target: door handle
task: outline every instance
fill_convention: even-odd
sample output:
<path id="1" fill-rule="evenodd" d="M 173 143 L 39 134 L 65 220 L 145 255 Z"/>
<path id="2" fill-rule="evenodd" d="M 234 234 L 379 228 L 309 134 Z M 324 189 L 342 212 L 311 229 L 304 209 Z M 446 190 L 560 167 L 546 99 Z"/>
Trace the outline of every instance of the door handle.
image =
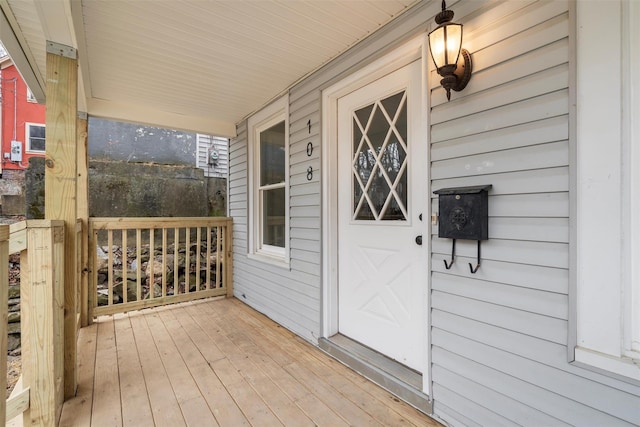
<path id="1" fill-rule="evenodd" d="M 421 245 L 422 245 L 422 235 L 417 235 L 419 236 L 416 236 L 415 240 L 416 244 Z"/>

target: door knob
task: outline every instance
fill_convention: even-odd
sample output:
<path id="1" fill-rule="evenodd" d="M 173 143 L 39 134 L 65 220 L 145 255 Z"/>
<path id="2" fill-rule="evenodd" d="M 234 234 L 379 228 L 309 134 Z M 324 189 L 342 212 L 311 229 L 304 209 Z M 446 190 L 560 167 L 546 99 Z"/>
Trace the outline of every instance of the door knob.
<path id="1" fill-rule="evenodd" d="M 419 236 L 416 236 L 415 240 L 416 244 L 421 245 L 422 245 L 422 235 L 417 235 Z"/>

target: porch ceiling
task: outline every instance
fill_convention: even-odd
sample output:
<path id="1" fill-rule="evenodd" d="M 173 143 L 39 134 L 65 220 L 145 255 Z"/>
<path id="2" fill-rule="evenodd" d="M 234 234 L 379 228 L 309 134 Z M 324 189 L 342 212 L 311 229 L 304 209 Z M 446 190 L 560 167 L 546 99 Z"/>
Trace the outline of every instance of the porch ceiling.
<path id="1" fill-rule="evenodd" d="M 139 122 L 226 136 L 234 136 L 236 123 L 280 94 L 298 80 L 346 50 L 415 4 L 419 0 L 317 0 L 243 1 L 207 0 L 109 1 L 85 0 L 0 0 L 0 5 L 15 35 L 17 48 L 10 43 L 4 43 L 37 98 L 43 101 L 46 66 L 46 39 L 77 47 L 80 67 L 79 109 L 91 115 Z M 33 72 L 21 68 L 14 55 L 22 55 Z"/>

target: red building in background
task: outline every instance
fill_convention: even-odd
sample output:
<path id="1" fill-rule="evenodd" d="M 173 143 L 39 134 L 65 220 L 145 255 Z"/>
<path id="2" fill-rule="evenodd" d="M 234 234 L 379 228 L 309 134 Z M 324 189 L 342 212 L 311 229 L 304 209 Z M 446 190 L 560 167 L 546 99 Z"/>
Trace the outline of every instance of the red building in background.
<path id="1" fill-rule="evenodd" d="M 1 76 L 1 98 L 2 102 L 1 119 L 0 173 L 7 170 L 23 170 L 28 166 L 31 156 L 45 156 L 45 106 L 37 103 L 31 94 L 8 55 L 0 58 Z"/>

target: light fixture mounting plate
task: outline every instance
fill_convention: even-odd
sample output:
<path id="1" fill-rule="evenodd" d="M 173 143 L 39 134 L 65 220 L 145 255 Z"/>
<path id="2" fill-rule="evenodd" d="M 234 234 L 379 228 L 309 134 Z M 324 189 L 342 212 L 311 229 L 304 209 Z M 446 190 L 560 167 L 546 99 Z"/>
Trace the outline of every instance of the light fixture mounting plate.
<path id="1" fill-rule="evenodd" d="M 454 73 L 456 75 L 457 81 L 456 86 L 451 88 L 452 90 L 457 91 L 462 91 L 466 86 L 470 80 L 472 72 L 472 61 L 470 53 L 466 49 L 462 48 L 458 60 L 456 69 Z"/>

